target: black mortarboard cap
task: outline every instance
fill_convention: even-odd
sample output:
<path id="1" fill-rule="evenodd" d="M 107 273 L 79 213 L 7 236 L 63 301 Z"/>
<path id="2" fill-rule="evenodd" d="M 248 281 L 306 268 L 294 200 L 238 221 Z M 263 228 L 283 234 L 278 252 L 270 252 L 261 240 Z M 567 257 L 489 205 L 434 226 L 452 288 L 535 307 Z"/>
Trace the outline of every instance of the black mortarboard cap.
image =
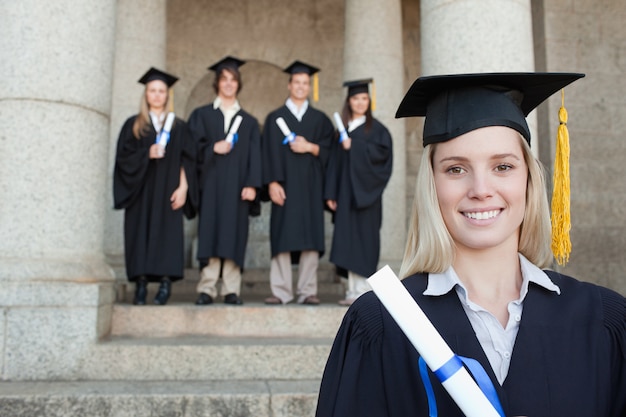
<path id="1" fill-rule="evenodd" d="M 535 108 L 551 95 L 584 75 L 577 73 L 479 73 L 420 77 L 411 86 L 402 101 L 396 113 L 396 118 L 415 116 L 425 116 L 423 139 L 423 145 L 446 141 L 478 128 L 490 126 L 508 126 L 520 132 L 530 144 L 530 132 L 525 117 Z"/>
<path id="2" fill-rule="evenodd" d="M 137 81 L 144 85 L 151 81 L 156 80 L 160 80 L 166 83 L 167 87 L 172 87 L 178 78 L 165 72 L 152 67 Z"/>
<path id="3" fill-rule="evenodd" d="M 227 56 L 222 59 L 211 66 L 208 69 L 219 73 L 222 69 L 227 68 L 231 68 L 236 70 L 240 69 L 238 68 L 246 63 L 244 61 L 232 56 Z"/>
<path id="4" fill-rule="evenodd" d="M 305 73 L 309 75 L 312 75 L 320 71 L 319 69 L 308 64 L 296 60 L 290 65 L 282 71 L 290 74 Z"/>
<path id="5" fill-rule="evenodd" d="M 374 80 L 371 78 L 367 79 L 363 79 L 343 82 L 343 86 L 348 88 L 348 98 L 356 94 L 363 93 L 369 93 L 369 84 Z"/>

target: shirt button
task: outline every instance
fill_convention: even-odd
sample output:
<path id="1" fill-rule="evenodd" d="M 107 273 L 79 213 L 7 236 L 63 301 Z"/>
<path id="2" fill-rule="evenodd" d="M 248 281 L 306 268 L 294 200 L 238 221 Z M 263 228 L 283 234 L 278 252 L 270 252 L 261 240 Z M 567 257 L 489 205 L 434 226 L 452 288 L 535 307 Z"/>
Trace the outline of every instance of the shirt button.
<path id="1" fill-rule="evenodd" d="M 503 355 L 505 359 L 509 359 L 511 355 L 511 353 L 507 351 L 506 350 L 503 354 Z"/>
<path id="2" fill-rule="evenodd" d="M 515 314 L 515 320 L 518 322 L 522 321 L 521 320 L 521 315 L 517 314 L 516 316 Z"/>

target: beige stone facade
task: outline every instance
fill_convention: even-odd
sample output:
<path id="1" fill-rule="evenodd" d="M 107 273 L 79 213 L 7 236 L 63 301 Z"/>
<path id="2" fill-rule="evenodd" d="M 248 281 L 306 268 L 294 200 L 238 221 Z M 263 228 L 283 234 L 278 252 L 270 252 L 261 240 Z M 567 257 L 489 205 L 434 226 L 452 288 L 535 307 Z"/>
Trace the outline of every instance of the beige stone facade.
<path id="1" fill-rule="evenodd" d="M 88 358 L 92 344 L 109 331 L 115 279 L 123 279 L 122 213 L 111 210 L 111 179 L 115 143 L 123 120 L 137 111 L 142 88 L 136 81 L 149 66 L 160 67 L 180 77 L 175 89 L 175 111 L 185 119 L 196 106 L 212 101 L 210 65 L 229 54 L 244 59 L 241 104 L 263 123 L 266 113 L 282 104 L 287 95 L 287 75 L 281 71 L 296 58 L 320 67 L 320 101 L 314 105 L 329 115 L 340 109 L 345 93 L 341 86 L 345 78 L 375 77 L 379 105 L 374 115 L 391 129 L 394 141 L 394 175 L 384 196 L 383 247 L 381 262 L 400 266 L 421 146 L 421 120 L 394 120 L 396 107 L 412 80 L 425 73 L 485 71 L 567 71 L 587 73 L 587 77 L 566 89 L 571 141 L 573 248 L 570 263 L 560 270 L 583 280 L 599 283 L 626 294 L 626 140 L 626 8 L 621 0 L 363 0 L 92 0 L 81 2 L 63 0 L 55 2 L 7 2 L 1 7 L 0 40 L 0 191 L 0 376 L 2 380 L 68 377 Z M 538 139 L 537 153 L 549 169 L 554 149 L 560 96 L 541 106 L 531 120 Z M 247 268 L 269 265 L 268 206 L 263 206 L 263 215 L 252 222 Z M 189 264 L 193 257 L 194 222 L 187 223 Z"/>

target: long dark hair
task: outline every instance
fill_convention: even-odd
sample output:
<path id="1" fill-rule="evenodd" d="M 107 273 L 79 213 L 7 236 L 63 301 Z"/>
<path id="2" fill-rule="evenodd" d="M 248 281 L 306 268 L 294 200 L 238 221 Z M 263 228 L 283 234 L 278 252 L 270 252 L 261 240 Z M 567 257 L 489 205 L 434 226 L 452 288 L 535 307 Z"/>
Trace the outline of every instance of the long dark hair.
<path id="1" fill-rule="evenodd" d="M 229 67 L 224 67 L 216 74 L 212 86 L 214 90 L 215 94 L 218 94 L 218 90 L 219 80 L 225 70 L 226 71 L 232 74 L 234 78 L 238 83 L 237 93 L 238 95 L 243 86 L 240 72 L 237 68 Z"/>
<path id="2" fill-rule="evenodd" d="M 351 96 L 347 96 L 344 103 L 342 110 L 341 115 L 342 120 L 346 129 L 348 129 L 348 123 L 352 118 L 353 116 L 349 101 Z M 365 113 L 366 118 L 365 127 L 365 131 L 368 132 L 371 130 L 372 124 L 371 99 L 368 93 L 369 103 L 368 107 Z"/>

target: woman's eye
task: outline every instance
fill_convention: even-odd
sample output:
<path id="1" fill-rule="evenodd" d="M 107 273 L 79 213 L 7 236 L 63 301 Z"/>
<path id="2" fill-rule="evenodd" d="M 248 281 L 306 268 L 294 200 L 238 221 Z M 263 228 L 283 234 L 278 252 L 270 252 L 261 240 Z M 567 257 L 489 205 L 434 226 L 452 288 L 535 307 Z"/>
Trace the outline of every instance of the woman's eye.
<path id="1" fill-rule="evenodd" d="M 501 164 L 496 167 L 496 171 L 503 172 L 503 171 L 507 171 L 513 168 L 512 167 L 512 166 L 508 164 Z"/>
<path id="2" fill-rule="evenodd" d="M 452 174 L 460 174 L 464 172 L 463 168 L 459 167 L 452 167 L 448 169 L 448 172 Z"/>

